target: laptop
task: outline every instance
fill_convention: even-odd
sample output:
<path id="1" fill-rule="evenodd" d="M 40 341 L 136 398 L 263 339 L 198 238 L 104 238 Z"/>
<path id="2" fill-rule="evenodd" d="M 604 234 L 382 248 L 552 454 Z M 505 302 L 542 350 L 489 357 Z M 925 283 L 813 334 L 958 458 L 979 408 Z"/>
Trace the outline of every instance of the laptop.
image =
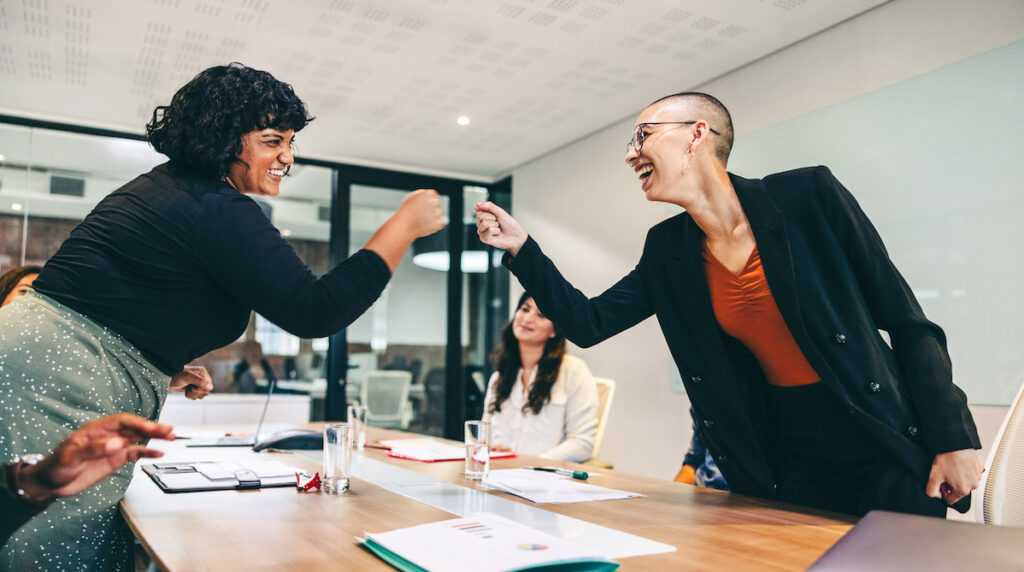
<path id="1" fill-rule="evenodd" d="M 276 384 L 276 379 L 272 378 L 269 381 L 268 392 L 261 415 L 254 434 L 250 435 L 210 437 L 199 437 L 191 438 L 185 447 L 252 447 L 258 442 L 260 434 L 267 412 L 270 400 Z"/>
<path id="2" fill-rule="evenodd" d="M 807 572 L 885 570 L 914 570 L 945 571 L 976 570 L 988 572 L 1024 570 L 1024 529 L 957 521 L 949 521 L 939 518 L 872 510 L 809 568 Z"/>

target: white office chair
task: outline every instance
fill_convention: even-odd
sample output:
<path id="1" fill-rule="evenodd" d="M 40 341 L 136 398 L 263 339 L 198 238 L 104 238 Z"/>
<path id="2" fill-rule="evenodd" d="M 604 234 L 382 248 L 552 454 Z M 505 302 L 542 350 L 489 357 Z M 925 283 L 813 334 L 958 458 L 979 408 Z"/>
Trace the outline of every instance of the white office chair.
<path id="1" fill-rule="evenodd" d="M 610 469 L 613 469 L 613 463 L 597 459 L 615 391 L 615 381 L 607 378 L 594 378 L 598 393 L 598 422 L 591 459 L 585 462 L 587 465 Z"/>
<path id="2" fill-rule="evenodd" d="M 408 398 L 412 376 L 411 372 L 398 370 L 377 370 L 367 372 L 362 380 L 361 391 L 361 403 L 367 406 L 367 423 L 374 426 L 397 429 L 407 429 L 411 420 L 412 413 Z"/>
<path id="3" fill-rule="evenodd" d="M 980 516 L 985 524 L 1019 527 L 1024 527 L 1024 396 L 1023 384 L 1010 407 L 1002 426 L 995 440 L 988 459 L 986 475 L 978 490 L 982 492 L 982 510 Z"/>

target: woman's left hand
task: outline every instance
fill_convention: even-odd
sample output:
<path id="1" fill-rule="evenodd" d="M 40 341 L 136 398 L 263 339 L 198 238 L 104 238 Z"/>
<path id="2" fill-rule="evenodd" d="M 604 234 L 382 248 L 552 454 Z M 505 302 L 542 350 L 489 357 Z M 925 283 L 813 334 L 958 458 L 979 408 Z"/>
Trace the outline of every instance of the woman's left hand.
<path id="1" fill-rule="evenodd" d="M 183 392 L 188 399 L 197 400 L 206 397 L 213 389 L 212 379 L 205 367 L 199 366 L 185 366 L 183 370 L 171 378 L 169 390 L 175 392 Z"/>
<path id="2" fill-rule="evenodd" d="M 947 505 L 953 505 L 979 486 L 982 474 L 985 470 L 976 453 L 973 449 L 964 449 L 936 455 L 934 459 L 925 493 L 930 497 L 943 500 Z"/>

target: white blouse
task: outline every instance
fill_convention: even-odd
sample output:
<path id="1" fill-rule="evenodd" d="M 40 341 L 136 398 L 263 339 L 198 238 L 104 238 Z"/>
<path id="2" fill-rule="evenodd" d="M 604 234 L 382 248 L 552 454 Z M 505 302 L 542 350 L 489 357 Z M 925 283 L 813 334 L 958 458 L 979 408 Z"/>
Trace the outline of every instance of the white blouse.
<path id="1" fill-rule="evenodd" d="M 492 404 L 495 400 L 498 372 L 493 373 L 489 381 L 482 420 L 492 423 L 492 443 L 510 446 L 516 452 L 572 462 L 582 462 L 591 458 L 598 421 L 598 404 L 597 389 L 591 373 L 584 361 L 571 355 L 565 355 L 556 380 L 552 387 L 550 401 L 544 404 L 538 415 L 528 409 L 524 414 L 522 408 L 528 401 L 528 392 L 523 391 L 522 368 L 517 372 L 516 381 L 508 398 L 502 403 L 500 413 L 489 413 Z M 528 383 L 532 385 L 536 375 L 536 367 Z"/>

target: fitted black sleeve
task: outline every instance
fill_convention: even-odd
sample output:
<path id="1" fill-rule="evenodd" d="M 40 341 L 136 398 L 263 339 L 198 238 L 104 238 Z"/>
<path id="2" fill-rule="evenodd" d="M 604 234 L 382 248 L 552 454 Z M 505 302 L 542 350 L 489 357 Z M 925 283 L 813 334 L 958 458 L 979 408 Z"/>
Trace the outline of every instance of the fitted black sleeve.
<path id="1" fill-rule="evenodd" d="M 207 209 L 196 229 L 194 252 L 198 253 L 208 272 L 234 297 L 285 330 L 300 337 L 313 338 L 331 335 L 346 327 L 368 309 L 379 296 L 390 278 L 390 271 L 381 257 L 372 251 L 361 250 L 319 278 L 312 273 L 253 201 L 241 194 L 226 200 L 221 208 Z"/>
<path id="2" fill-rule="evenodd" d="M 977 431 L 964 394 L 952 381 L 952 368 L 944 334 L 941 328 L 926 318 L 911 289 L 890 259 L 880 236 L 851 193 L 824 166 L 817 169 L 819 197 L 834 231 L 839 238 L 856 273 L 861 290 L 878 327 L 889 333 L 894 356 L 899 364 L 903 380 L 919 415 L 923 438 L 932 454 L 981 447 Z"/>
<path id="3" fill-rule="evenodd" d="M 517 255 L 511 259 L 506 255 L 504 262 L 507 267 L 534 298 L 540 310 L 557 325 L 570 341 L 582 347 L 590 347 L 637 324 L 653 314 L 653 308 L 646 285 L 638 267 L 597 297 L 589 298 L 569 283 L 530 236 Z"/>

